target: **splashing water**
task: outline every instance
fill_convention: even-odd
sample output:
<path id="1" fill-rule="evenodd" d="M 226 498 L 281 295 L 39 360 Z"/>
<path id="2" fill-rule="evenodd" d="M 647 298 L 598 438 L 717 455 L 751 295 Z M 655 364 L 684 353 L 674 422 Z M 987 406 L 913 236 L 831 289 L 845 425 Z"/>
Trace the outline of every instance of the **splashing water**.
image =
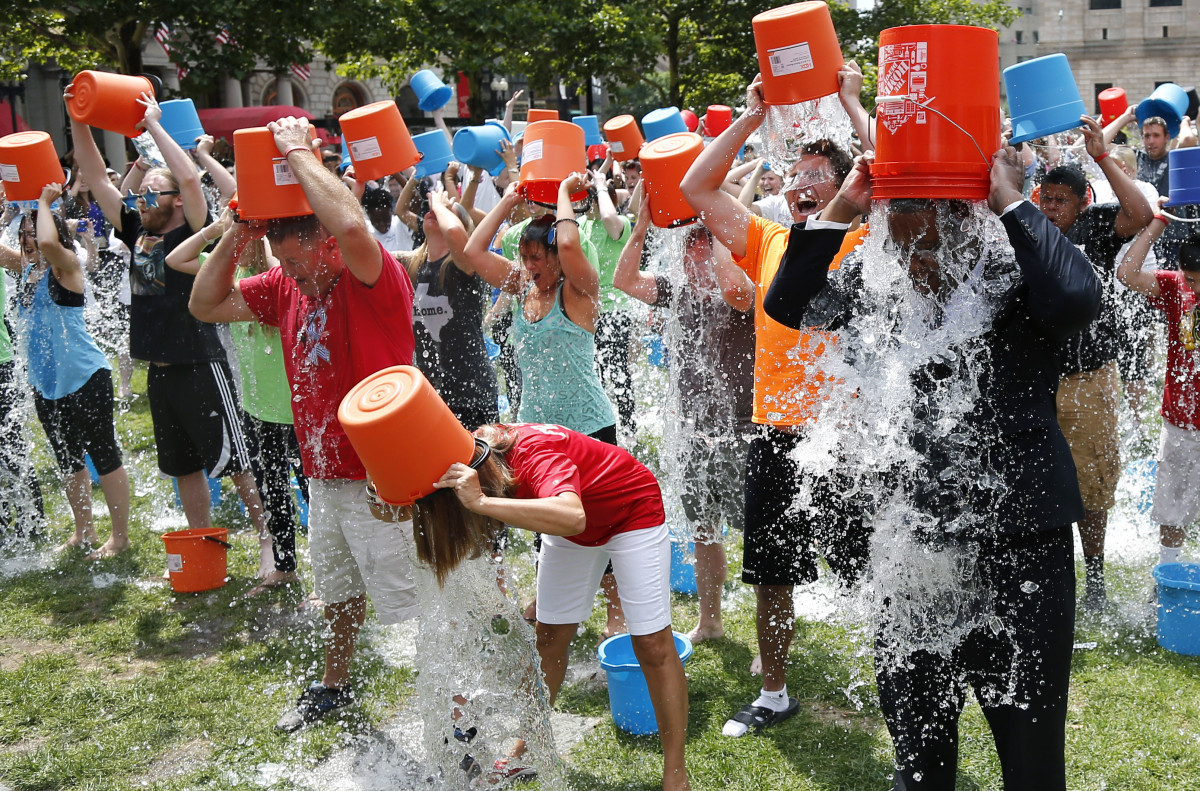
<path id="1" fill-rule="evenodd" d="M 759 131 L 760 139 L 763 147 L 761 153 L 778 173 L 785 174 L 790 166 L 799 158 L 801 146 L 822 139 L 829 139 L 845 151 L 849 151 L 853 126 L 836 93 L 819 99 L 791 105 L 768 105 L 763 124 Z"/>

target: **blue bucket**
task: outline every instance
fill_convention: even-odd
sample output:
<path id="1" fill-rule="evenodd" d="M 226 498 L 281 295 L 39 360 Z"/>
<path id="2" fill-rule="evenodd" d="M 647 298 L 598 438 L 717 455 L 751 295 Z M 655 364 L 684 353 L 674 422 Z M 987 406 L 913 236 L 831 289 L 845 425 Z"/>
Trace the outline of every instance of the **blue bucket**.
<path id="1" fill-rule="evenodd" d="M 689 555 L 694 556 L 695 548 L 694 542 L 684 542 L 672 540 L 671 546 L 670 585 L 672 592 L 693 595 L 698 593 L 694 562 L 690 563 L 685 562 Z"/>
<path id="2" fill-rule="evenodd" d="M 602 138 L 598 117 L 594 115 L 583 115 L 572 118 L 571 121 L 582 128 L 585 134 L 585 146 L 599 145 L 605 142 L 603 136 Z"/>
<path id="3" fill-rule="evenodd" d="M 1003 76 L 1011 114 L 1013 133 L 1010 143 L 1015 144 L 1081 126 L 1080 118 L 1086 111 L 1066 56 L 1062 54 L 1054 54 L 1026 61 L 1004 69 Z"/>
<path id="4" fill-rule="evenodd" d="M 350 155 L 347 138 L 343 135 L 341 146 L 341 161 L 339 165 L 339 171 L 344 173 L 347 168 L 349 168 L 353 161 Z"/>
<path id="5" fill-rule="evenodd" d="M 1178 206 L 1200 203 L 1200 148 L 1193 147 L 1171 150 L 1168 155 L 1169 177 L 1169 206 Z"/>
<path id="6" fill-rule="evenodd" d="M 1160 646 L 1176 653 L 1191 656 L 1200 655 L 1200 564 L 1190 563 L 1159 564 L 1153 571 L 1153 576 L 1157 583 L 1158 597 L 1157 639 Z"/>
<path id="7" fill-rule="evenodd" d="M 309 520 L 309 503 L 298 483 L 294 475 L 290 478 L 297 509 L 297 514 L 299 523 L 303 528 L 307 529 Z"/>
<path id="8" fill-rule="evenodd" d="M 642 122 L 643 135 L 646 143 L 667 135 L 677 133 L 686 133 L 688 129 L 678 107 L 668 107 L 654 110 L 644 116 Z"/>
<path id="9" fill-rule="evenodd" d="M 1176 84 L 1172 83 L 1165 83 L 1155 88 L 1151 95 L 1139 103 L 1136 110 L 1136 115 L 1139 125 L 1147 118 L 1157 116 L 1167 121 L 1169 137 L 1173 138 L 1178 135 L 1182 119 L 1186 115 L 1189 105 L 1189 98 L 1185 90 Z"/>
<path id="10" fill-rule="evenodd" d="M 455 133 L 452 147 L 453 155 L 457 160 L 470 166 L 479 167 L 487 171 L 493 177 L 499 175 L 505 164 L 499 153 L 501 142 L 511 140 L 508 132 L 500 122 L 488 121 L 483 126 L 465 127 Z"/>
<path id="11" fill-rule="evenodd" d="M 88 469 L 90 479 L 93 486 L 100 485 L 100 476 L 89 454 L 85 454 L 85 464 L 87 471 Z"/>
<path id="12" fill-rule="evenodd" d="M 645 677 L 634 654 L 631 637 L 626 633 L 606 639 L 597 649 L 601 666 L 606 672 L 611 715 L 615 725 L 625 732 L 636 735 L 651 735 L 659 733 Z M 685 665 L 693 652 L 693 645 L 686 635 L 673 631 L 675 646 L 680 659 Z"/>
<path id="13" fill-rule="evenodd" d="M 221 479 L 217 478 L 205 477 L 208 483 L 210 494 L 210 504 L 212 508 L 218 508 L 222 502 L 222 494 Z M 183 507 L 180 499 L 177 478 L 172 477 L 172 481 L 177 507 L 182 510 Z"/>
<path id="14" fill-rule="evenodd" d="M 184 150 L 191 150 L 197 148 L 196 139 L 205 133 L 192 99 L 186 98 L 161 102 L 160 106 L 162 113 L 160 124 L 170 137 Z"/>
<path id="15" fill-rule="evenodd" d="M 426 69 L 415 72 L 410 79 L 410 85 L 417 97 L 419 109 L 425 112 L 433 111 L 443 107 L 452 99 L 453 92 L 451 88 L 443 83 L 441 79 L 431 70 Z"/>
<path id="16" fill-rule="evenodd" d="M 1153 459 L 1142 459 L 1129 462 L 1126 467 L 1125 475 L 1131 479 L 1134 491 L 1133 504 L 1140 514 L 1148 514 L 1152 510 L 1156 481 L 1157 461 Z"/>
<path id="17" fill-rule="evenodd" d="M 416 166 L 415 178 L 422 178 L 443 173 L 453 159 L 450 143 L 441 129 L 412 136 L 412 140 L 422 157 Z"/>
<path id="18" fill-rule="evenodd" d="M 647 352 L 647 358 L 649 363 L 660 368 L 665 368 L 667 365 L 667 356 L 662 337 L 659 335 L 646 335 L 642 340 Z"/>

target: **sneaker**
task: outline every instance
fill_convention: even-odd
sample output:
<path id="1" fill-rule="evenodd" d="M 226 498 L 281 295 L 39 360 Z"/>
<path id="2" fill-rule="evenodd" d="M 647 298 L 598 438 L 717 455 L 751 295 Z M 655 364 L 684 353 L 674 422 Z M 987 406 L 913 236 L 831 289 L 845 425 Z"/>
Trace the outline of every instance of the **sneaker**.
<path id="1" fill-rule="evenodd" d="M 537 777 L 537 771 L 534 767 L 511 763 L 519 759 L 506 757 L 495 760 L 491 770 L 488 774 L 488 781 L 494 784 L 519 779 L 531 780 Z"/>
<path id="2" fill-rule="evenodd" d="M 313 682 L 300 696 L 294 709 L 284 714 L 276 724 L 276 729 L 288 732 L 293 732 L 332 713 L 345 709 L 356 701 L 352 686 L 348 684 L 339 689 L 329 688 L 318 682 Z"/>

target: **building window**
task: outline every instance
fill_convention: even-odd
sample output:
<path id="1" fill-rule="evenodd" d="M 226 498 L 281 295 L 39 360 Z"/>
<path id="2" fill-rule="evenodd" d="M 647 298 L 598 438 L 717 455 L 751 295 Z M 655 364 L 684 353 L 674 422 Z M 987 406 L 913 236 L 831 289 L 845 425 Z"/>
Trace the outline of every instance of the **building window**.
<path id="1" fill-rule="evenodd" d="M 1039 43 L 1039 32 L 1035 29 L 1032 33 L 1033 44 Z"/>
<path id="2" fill-rule="evenodd" d="M 339 118 L 342 114 L 365 104 L 366 100 L 360 88 L 352 83 L 343 83 L 335 89 L 332 99 L 332 115 Z"/>
<path id="3" fill-rule="evenodd" d="M 1168 35 L 1168 26 L 1164 25 L 1162 28 L 1162 37 L 1167 39 Z"/>
<path id="4" fill-rule="evenodd" d="M 1108 28 L 1102 28 L 1102 33 L 1101 37 L 1103 41 L 1108 39 Z"/>
<path id="5" fill-rule="evenodd" d="M 1017 30 L 1015 33 L 1015 43 L 1019 45 L 1024 43 L 1023 40 L 1023 31 Z"/>
<path id="6" fill-rule="evenodd" d="M 1112 83 L 1095 83 L 1094 88 L 1095 104 L 1096 108 L 1095 113 L 1100 114 L 1099 99 L 1100 93 L 1114 86 Z"/>
<path id="7" fill-rule="evenodd" d="M 1175 7 L 1182 6 L 1183 4 L 1182 0 L 1149 0 L 1149 7 Z"/>
<path id="8" fill-rule="evenodd" d="M 1122 7 L 1121 0 L 1089 0 L 1089 6 L 1090 10 L 1096 10 L 1119 9 Z"/>

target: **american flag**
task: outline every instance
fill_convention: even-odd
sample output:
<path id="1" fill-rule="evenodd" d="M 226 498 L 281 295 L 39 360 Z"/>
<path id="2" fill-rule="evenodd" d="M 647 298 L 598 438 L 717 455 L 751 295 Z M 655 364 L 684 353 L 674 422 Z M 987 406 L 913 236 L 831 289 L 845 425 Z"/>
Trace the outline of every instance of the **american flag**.
<path id="1" fill-rule="evenodd" d="M 311 69 L 309 65 L 305 64 L 300 64 L 292 62 L 289 67 L 292 73 L 302 81 L 307 81 L 311 75 Z"/>
<path id="2" fill-rule="evenodd" d="M 172 49 L 169 43 L 171 39 L 171 32 L 167 22 L 161 22 L 155 31 L 155 37 L 162 47 L 164 51 L 168 56 L 172 53 Z"/>
<path id="3" fill-rule="evenodd" d="M 235 43 L 228 25 L 224 25 L 215 37 L 217 42 L 221 44 L 230 44 Z"/>

